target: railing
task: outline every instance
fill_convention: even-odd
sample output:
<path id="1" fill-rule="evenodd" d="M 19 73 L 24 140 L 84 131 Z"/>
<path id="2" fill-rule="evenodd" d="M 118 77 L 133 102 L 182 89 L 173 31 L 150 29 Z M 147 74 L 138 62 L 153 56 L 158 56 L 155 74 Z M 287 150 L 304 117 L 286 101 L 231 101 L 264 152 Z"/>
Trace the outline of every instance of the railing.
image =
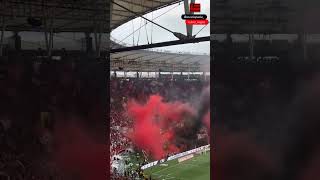
<path id="1" fill-rule="evenodd" d="M 187 151 L 171 156 L 166 159 L 162 159 L 160 160 L 154 161 L 145 165 L 140 168 L 143 169 L 143 170 L 154 166 L 158 164 L 163 163 L 163 162 L 172 160 L 185 156 L 196 153 L 197 152 L 208 149 L 209 147 L 210 149 L 210 145 L 211 144 L 207 145 L 197 148 Z"/>

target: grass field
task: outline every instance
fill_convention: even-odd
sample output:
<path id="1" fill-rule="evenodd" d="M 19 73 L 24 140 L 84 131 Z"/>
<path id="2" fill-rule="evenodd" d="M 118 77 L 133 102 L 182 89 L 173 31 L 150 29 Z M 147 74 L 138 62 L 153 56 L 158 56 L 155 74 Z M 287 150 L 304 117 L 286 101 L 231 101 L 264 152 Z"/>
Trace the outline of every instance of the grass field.
<path id="1" fill-rule="evenodd" d="M 210 152 L 206 152 L 208 153 L 202 155 L 198 155 L 189 160 L 179 163 L 177 159 L 167 162 L 164 163 L 169 165 L 167 166 L 159 166 L 159 165 L 149 168 L 145 170 L 145 173 L 149 175 L 151 174 L 152 179 L 159 180 L 209 180 L 210 178 Z"/>

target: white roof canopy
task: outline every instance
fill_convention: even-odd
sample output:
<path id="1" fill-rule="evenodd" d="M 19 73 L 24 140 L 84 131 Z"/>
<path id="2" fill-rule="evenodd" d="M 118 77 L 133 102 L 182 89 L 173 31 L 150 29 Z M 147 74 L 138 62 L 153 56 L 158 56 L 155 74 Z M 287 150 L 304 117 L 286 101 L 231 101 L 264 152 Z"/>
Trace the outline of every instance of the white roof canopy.
<path id="1" fill-rule="evenodd" d="M 135 18 L 136 18 L 136 14 L 132 13 L 132 12 L 134 12 L 138 14 L 143 15 L 156 10 L 182 1 L 183 0 L 113 0 L 120 5 L 125 7 L 131 11 L 131 12 L 130 12 L 119 6 L 115 4 L 111 3 L 112 10 L 111 23 L 111 30 L 112 30 L 129 21 Z"/>
<path id="2" fill-rule="evenodd" d="M 185 54 L 164 52 L 144 50 L 136 50 L 134 51 L 129 51 L 111 54 L 111 70 L 115 71 L 118 70 L 130 71 L 155 72 L 159 71 L 166 72 L 185 72 L 189 71 L 194 72 L 206 72 L 210 71 L 209 65 L 210 63 L 210 57 L 207 55 L 199 55 Z M 125 7 L 138 14 L 143 15 L 161 8 L 183 1 L 181 0 L 115 0 L 115 2 Z M 115 4 L 112 4 L 112 13 L 111 28 L 112 30 L 129 21 L 137 17 L 134 13 L 130 12 L 119 6 Z M 120 48 L 124 46 L 122 46 L 112 41 L 111 46 L 113 48 Z"/>
<path id="3" fill-rule="evenodd" d="M 155 72 L 159 71 L 159 69 L 163 72 L 185 72 L 189 71 L 194 72 L 209 72 L 210 70 L 209 63 L 210 65 L 210 56 L 206 55 L 201 55 L 183 54 L 162 52 L 142 50 L 138 50 L 136 51 L 130 51 L 118 53 L 111 54 L 111 70 L 119 70 L 132 71 L 136 71 L 149 72 L 147 71 Z"/>

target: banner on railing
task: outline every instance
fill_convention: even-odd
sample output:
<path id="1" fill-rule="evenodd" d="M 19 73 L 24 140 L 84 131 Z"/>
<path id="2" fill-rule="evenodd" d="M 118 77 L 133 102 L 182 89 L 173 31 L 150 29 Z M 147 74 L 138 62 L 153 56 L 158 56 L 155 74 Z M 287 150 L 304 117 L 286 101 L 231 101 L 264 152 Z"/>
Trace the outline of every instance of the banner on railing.
<path id="1" fill-rule="evenodd" d="M 149 168 L 158 164 L 159 163 L 163 163 L 163 162 L 172 160 L 191 154 L 201 151 L 205 150 L 211 147 L 209 146 L 211 145 L 208 145 L 204 146 L 197 148 L 184 152 L 171 156 L 166 160 L 167 159 L 164 159 L 152 162 L 145 165 L 140 168 L 143 169 L 143 170 Z"/>

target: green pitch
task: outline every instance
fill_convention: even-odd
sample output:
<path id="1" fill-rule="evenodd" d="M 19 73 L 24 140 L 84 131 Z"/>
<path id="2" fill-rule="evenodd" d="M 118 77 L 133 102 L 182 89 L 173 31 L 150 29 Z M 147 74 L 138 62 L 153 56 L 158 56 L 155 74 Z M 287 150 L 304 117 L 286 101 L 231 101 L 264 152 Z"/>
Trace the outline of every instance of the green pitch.
<path id="1" fill-rule="evenodd" d="M 159 166 L 159 165 L 146 169 L 145 172 L 150 178 L 150 174 L 152 178 L 152 179 L 159 180 L 209 180 L 210 178 L 210 152 L 206 152 L 208 153 L 201 155 L 197 155 L 191 159 L 180 163 L 178 163 L 177 159 L 172 161 L 166 162 L 163 164 L 168 164 L 168 166 Z"/>

